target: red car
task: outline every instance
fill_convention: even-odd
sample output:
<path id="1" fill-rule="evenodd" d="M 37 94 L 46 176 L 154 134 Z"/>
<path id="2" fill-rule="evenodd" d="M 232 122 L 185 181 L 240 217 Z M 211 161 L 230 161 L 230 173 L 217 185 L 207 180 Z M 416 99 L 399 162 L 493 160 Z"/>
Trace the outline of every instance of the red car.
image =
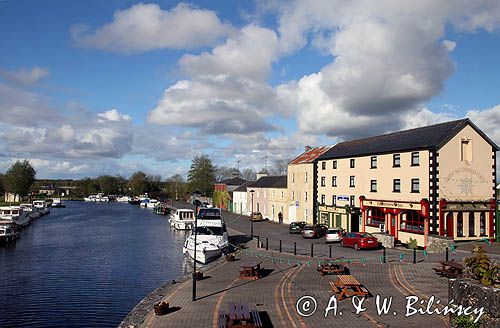
<path id="1" fill-rule="evenodd" d="M 378 248 L 378 239 L 369 233 L 363 232 L 352 232 L 346 234 L 341 241 L 341 247 L 353 247 L 355 250 L 375 248 Z"/>

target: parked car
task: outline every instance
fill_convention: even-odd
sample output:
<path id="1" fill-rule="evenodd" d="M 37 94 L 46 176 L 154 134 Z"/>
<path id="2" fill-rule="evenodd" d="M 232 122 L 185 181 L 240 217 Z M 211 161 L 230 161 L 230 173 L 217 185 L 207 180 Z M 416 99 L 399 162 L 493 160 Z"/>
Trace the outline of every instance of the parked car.
<path id="1" fill-rule="evenodd" d="M 301 221 L 299 222 L 292 222 L 289 227 L 289 233 L 293 234 L 297 233 L 301 233 L 302 229 L 307 225 L 307 222 Z"/>
<path id="2" fill-rule="evenodd" d="M 213 208 L 213 204 L 212 206 L 211 204 L 207 202 L 203 202 L 202 205 L 204 207 L 209 208 Z"/>
<path id="3" fill-rule="evenodd" d="M 316 224 L 314 227 L 317 229 L 318 233 L 318 237 L 323 237 L 326 233 L 328 229 L 328 226 L 324 224 Z"/>
<path id="4" fill-rule="evenodd" d="M 200 200 L 196 199 L 193 201 L 193 205 L 201 207 L 202 206 L 202 202 Z"/>
<path id="5" fill-rule="evenodd" d="M 302 229 L 301 234 L 303 238 L 317 238 L 319 237 L 319 233 L 318 228 L 317 226 L 307 225 Z"/>
<path id="6" fill-rule="evenodd" d="M 326 233 L 325 236 L 325 241 L 326 243 L 333 242 L 340 242 L 343 238 L 345 234 L 345 231 L 341 228 L 329 228 Z"/>
<path id="7" fill-rule="evenodd" d="M 253 212 L 251 218 L 251 220 L 255 222 L 256 221 L 264 221 L 264 219 L 261 213 L 259 212 Z"/>
<path id="8" fill-rule="evenodd" d="M 352 247 L 356 250 L 365 249 L 369 249 L 378 248 L 378 239 L 369 233 L 363 232 L 352 232 L 345 235 L 341 241 L 341 247 Z"/>

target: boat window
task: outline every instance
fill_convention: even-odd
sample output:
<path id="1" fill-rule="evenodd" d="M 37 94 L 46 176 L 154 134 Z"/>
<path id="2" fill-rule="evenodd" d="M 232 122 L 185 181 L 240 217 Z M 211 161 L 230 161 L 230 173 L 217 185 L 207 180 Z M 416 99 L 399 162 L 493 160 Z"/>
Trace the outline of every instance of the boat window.
<path id="1" fill-rule="evenodd" d="M 0 234 L 5 234 L 5 230 L 4 229 L 0 229 Z"/>
<path id="2" fill-rule="evenodd" d="M 197 230 L 197 234 L 202 235 L 222 235 L 223 233 L 222 227 L 197 227 L 196 232 Z"/>

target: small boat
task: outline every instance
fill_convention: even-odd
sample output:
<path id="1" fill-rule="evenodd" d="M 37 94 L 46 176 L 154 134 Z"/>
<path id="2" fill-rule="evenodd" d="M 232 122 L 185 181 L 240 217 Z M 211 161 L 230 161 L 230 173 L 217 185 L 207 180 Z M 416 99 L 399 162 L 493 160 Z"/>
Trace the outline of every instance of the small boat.
<path id="1" fill-rule="evenodd" d="M 136 205 L 140 205 L 141 201 L 138 197 L 132 197 L 131 200 L 128 201 L 129 204 Z"/>
<path id="2" fill-rule="evenodd" d="M 0 221 L 10 223 L 20 227 L 24 227 L 30 224 L 30 219 L 28 211 L 23 211 L 20 206 L 5 206 L 0 208 Z"/>
<path id="3" fill-rule="evenodd" d="M 178 230 L 187 230 L 191 229 L 194 225 L 195 221 L 194 212 L 192 209 L 173 209 L 170 214 L 170 219 L 169 219 L 171 226 Z"/>
<path id="4" fill-rule="evenodd" d="M 159 202 L 159 201 L 155 199 L 151 199 L 148 198 L 144 199 L 140 202 L 140 207 L 144 208 L 153 209 Z"/>
<path id="5" fill-rule="evenodd" d="M 116 201 L 119 202 L 129 202 L 133 199 L 129 196 L 120 196 L 116 198 Z"/>
<path id="6" fill-rule="evenodd" d="M 24 211 L 22 212 L 26 212 L 31 221 L 38 219 L 41 215 L 37 208 L 34 207 L 33 204 L 29 203 L 22 203 L 21 205 L 20 203 L 20 208 Z"/>
<path id="7" fill-rule="evenodd" d="M 55 208 L 64 208 L 66 207 L 62 202 L 60 198 L 53 198 L 52 201 L 52 207 Z"/>
<path id="8" fill-rule="evenodd" d="M 109 201 L 109 197 L 105 196 L 104 195 L 103 193 L 99 193 L 95 195 L 89 195 L 88 197 L 84 197 L 84 201 L 89 202 L 107 202 Z"/>
<path id="9" fill-rule="evenodd" d="M 45 215 L 50 213 L 50 209 L 48 206 L 46 201 L 44 200 L 34 200 L 33 203 L 33 207 L 37 209 L 41 215 Z"/>
<path id="10" fill-rule="evenodd" d="M 9 242 L 19 238 L 20 234 L 19 233 L 13 225 L 0 219 L 0 242 Z"/>

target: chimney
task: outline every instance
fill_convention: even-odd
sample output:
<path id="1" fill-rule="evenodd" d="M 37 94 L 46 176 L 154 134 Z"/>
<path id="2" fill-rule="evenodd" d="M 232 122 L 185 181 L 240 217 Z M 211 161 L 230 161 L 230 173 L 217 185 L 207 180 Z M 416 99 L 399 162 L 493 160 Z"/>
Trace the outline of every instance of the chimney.
<path id="1" fill-rule="evenodd" d="M 305 152 L 307 152 L 312 149 L 312 147 L 308 145 L 306 145 L 305 148 Z"/>

